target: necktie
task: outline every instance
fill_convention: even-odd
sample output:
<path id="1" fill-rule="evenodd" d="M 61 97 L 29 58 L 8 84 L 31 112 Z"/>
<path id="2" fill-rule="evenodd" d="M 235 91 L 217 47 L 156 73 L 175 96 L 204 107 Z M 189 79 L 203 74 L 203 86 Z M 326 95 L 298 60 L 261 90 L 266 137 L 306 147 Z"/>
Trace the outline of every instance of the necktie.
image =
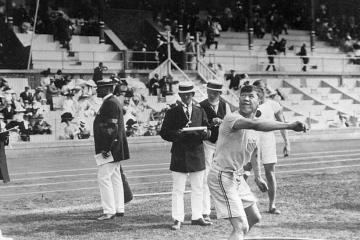
<path id="1" fill-rule="evenodd" d="M 186 113 L 185 111 L 187 119 L 190 120 L 190 115 L 189 108 L 190 107 L 186 106 Z"/>

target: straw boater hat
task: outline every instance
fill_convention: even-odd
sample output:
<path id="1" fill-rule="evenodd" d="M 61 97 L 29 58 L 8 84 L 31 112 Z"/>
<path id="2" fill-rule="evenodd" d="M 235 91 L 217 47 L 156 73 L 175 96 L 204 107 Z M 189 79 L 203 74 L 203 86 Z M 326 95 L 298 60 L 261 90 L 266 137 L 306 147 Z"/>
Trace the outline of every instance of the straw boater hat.
<path id="1" fill-rule="evenodd" d="M 105 79 L 101 80 L 97 82 L 97 86 L 98 88 L 103 87 L 107 87 L 116 85 L 116 82 L 111 79 Z"/>
<path id="2" fill-rule="evenodd" d="M 178 93 L 195 93 L 195 91 L 194 86 L 192 82 L 181 82 L 179 85 Z"/>
<path id="3" fill-rule="evenodd" d="M 208 81 L 207 85 L 207 89 L 210 90 L 222 92 L 223 84 L 221 82 L 213 80 L 209 80 L 211 81 Z"/>

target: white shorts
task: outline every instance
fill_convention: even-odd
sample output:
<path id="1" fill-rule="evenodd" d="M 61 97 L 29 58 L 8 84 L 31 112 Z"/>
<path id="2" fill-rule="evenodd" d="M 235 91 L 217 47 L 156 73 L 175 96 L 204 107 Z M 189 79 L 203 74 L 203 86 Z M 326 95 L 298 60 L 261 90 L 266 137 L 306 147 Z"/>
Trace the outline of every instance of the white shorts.
<path id="1" fill-rule="evenodd" d="M 242 176 L 237 176 L 233 173 L 225 172 L 213 169 L 211 169 L 208 178 L 208 183 L 211 195 L 213 198 L 217 214 L 217 218 L 229 218 L 242 217 L 246 218 L 246 214 L 244 209 L 251 206 L 257 202 L 256 198 L 251 191 L 248 185 Z"/>
<path id="2" fill-rule="evenodd" d="M 276 143 L 276 141 L 275 136 L 273 132 L 265 132 L 260 134 L 259 150 L 259 154 L 260 160 L 262 164 L 266 164 L 277 163 Z"/>

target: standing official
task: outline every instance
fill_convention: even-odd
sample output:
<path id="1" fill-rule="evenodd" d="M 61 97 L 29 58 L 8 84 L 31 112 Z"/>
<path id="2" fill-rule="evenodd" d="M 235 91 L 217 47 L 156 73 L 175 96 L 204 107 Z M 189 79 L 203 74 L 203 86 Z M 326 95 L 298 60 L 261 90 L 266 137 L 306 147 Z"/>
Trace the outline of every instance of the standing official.
<path id="1" fill-rule="evenodd" d="M 5 133 L 0 133 L 0 180 L 3 180 L 4 183 L 6 183 L 10 181 L 7 165 L 7 163 L 5 151 L 5 146 L 8 141 L 9 132 L 5 132 L 3 131 L 6 131 L 5 124 L 2 120 L 4 118 L 2 113 L 0 113 L 0 119 L 2 119 L 0 122 L 0 132 L 3 132 Z"/>
<path id="2" fill-rule="evenodd" d="M 204 109 L 207 116 L 208 121 L 210 125 L 211 134 L 209 139 L 204 141 L 205 162 L 206 166 L 204 177 L 203 212 L 203 216 L 205 220 L 210 221 L 211 205 L 210 198 L 210 194 L 207 182 L 207 177 L 210 170 L 215 150 L 215 146 L 218 136 L 219 127 L 222 122 L 225 115 L 231 112 L 230 107 L 227 103 L 219 98 L 222 93 L 223 83 L 216 81 L 209 81 L 207 84 L 207 92 L 208 98 L 200 102 L 200 106 Z"/>
<path id="3" fill-rule="evenodd" d="M 167 111 L 164 120 L 160 133 L 161 137 L 165 140 L 172 142 L 170 171 L 172 171 L 173 186 L 172 187 L 172 217 L 174 221 L 173 230 L 179 230 L 184 219 L 184 194 L 187 176 L 189 176 L 191 185 L 191 201 L 192 219 L 191 224 L 205 226 L 211 225 L 211 223 L 204 220 L 202 215 L 203 207 L 203 181 L 205 166 L 205 160 L 203 144 L 203 140 L 208 138 L 207 130 L 197 131 L 183 131 L 182 129 L 186 127 L 191 127 L 208 126 L 208 123 L 205 111 L 201 107 L 194 104 L 192 99 L 195 93 L 193 84 L 191 83 L 180 83 L 178 92 L 181 100 L 177 105 Z"/>
<path id="4" fill-rule="evenodd" d="M 116 216 L 124 216 L 124 197 L 123 184 L 120 172 L 120 161 L 129 159 L 129 154 L 128 145 L 125 133 L 123 119 L 122 106 L 115 96 L 112 95 L 115 83 L 111 79 L 98 81 L 97 96 L 103 99 L 103 102 L 95 118 L 93 126 L 94 131 L 95 149 L 96 154 L 102 154 L 103 158 L 108 158 L 112 154 L 114 161 L 99 166 L 98 171 L 98 180 L 101 197 L 101 202 L 103 209 L 103 215 L 98 218 L 98 220 L 106 220 L 114 218 Z"/>

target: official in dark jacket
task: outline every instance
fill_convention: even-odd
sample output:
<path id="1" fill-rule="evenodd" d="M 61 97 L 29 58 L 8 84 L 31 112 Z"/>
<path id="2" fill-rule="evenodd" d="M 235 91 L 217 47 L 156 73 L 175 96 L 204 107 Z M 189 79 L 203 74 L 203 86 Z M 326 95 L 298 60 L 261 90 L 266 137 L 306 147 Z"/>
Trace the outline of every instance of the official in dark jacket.
<path id="1" fill-rule="evenodd" d="M 116 216 L 124 216 L 124 196 L 123 185 L 120 170 L 120 161 L 129 159 L 129 154 L 128 145 L 125 133 L 123 118 L 122 107 L 117 98 L 112 94 L 115 83 L 111 79 L 98 81 L 97 96 L 103 98 L 103 102 L 95 118 L 93 126 L 94 132 L 95 150 L 96 154 L 101 154 L 105 159 L 113 156 L 113 161 L 99 166 L 98 171 L 98 180 L 100 191 L 103 210 L 103 215 L 97 219 L 99 220 L 106 220 L 111 219 Z"/>
<path id="2" fill-rule="evenodd" d="M 5 123 L 1 121 L 0 124 L 0 132 L 2 132 L 4 133 L 0 133 L 0 180 L 3 180 L 4 183 L 6 183 L 10 181 L 7 165 L 7 163 L 5 151 L 5 145 L 7 144 L 8 140 L 9 133 L 8 132 L 4 132 L 6 130 L 5 125 Z M 3 114 L 0 113 L 0 118 L 3 119 Z"/>
<path id="3" fill-rule="evenodd" d="M 205 220 L 211 221 L 210 216 L 211 210 L 210 193 L 207 182 L 207 176 L 210 170 L 212 163 L 213 158 L 215 151 L 215 145 L 217 141 L 219 132 L 219 127 L 225 115 L 231 112 L 230 107 L 225 101 L 220 98 L 223 88 L 223 83 L 216 81 L 209 81 L 207 84 L 207 92 L 208 98 L 200 102 L 200 106 L 204 109 L 207 116 L 208 121 L 210 125 L 211 134 L 209 139 L 204 141 L 204 148 L 206 168 L 204 176 L 204 180 L 203 209 L 203 215 Z"/>
<path id="4" fill-rule="evenodd" d="M 180 83 L 178 92 L 181 99 L 176 106 L 167 111 L 160 133 L 161 137 L 165 140 L 172 142 L 170 171 L 172 171 L 173 186 L 172 193 L 172 216 L 174 220 L 173 230 L 178 230 L 184 220 L 184 201 L 183 197 L 186 183 L 187 176 L 189 176 L 191 184 L 191 196 L 192 224 L 195 225 L 207 226 L 211 224 L 203 219 L 202 212 L 203 186 L 203 181 L 205 166 L 204 150 L 203 145 L 203 140 L 208 138 L 208 130 L 192 131 L 184 131 L 183 128 L 190 127 L 208 126 L 208 122 L 204 110 L 199 106 L 194 104 L 192 99 L 195 93 L 193 83 Z"/>

